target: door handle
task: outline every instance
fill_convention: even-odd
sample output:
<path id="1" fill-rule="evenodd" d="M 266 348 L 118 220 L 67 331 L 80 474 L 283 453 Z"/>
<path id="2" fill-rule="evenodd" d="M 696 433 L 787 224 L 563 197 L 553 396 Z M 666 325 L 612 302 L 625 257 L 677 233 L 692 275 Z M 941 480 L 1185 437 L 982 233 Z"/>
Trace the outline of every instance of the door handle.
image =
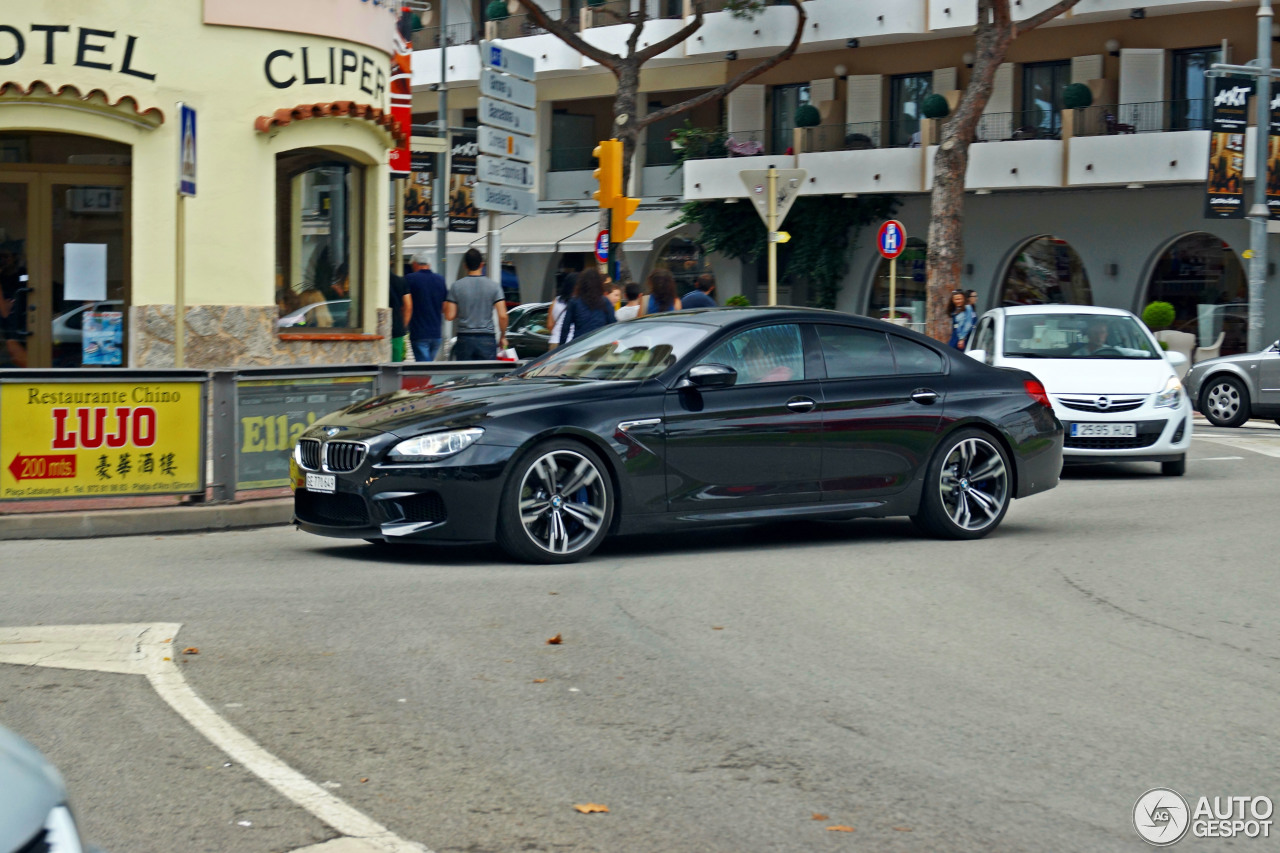
<path id="1" fill-rule="evenodd" d="M 939 394 L 931 389 L 921 388 L 912 392 L 911 399 L 916 402 L 925 405 L 931 405 L 939 399 Z"/>
<path id="2" fill-rule="evenodd" d="M 815 400 L 805 397 L 794 397 L 785 404 L 790 411 L 798 413 L 805 413 L 810 411 L 817 405 Z"/>

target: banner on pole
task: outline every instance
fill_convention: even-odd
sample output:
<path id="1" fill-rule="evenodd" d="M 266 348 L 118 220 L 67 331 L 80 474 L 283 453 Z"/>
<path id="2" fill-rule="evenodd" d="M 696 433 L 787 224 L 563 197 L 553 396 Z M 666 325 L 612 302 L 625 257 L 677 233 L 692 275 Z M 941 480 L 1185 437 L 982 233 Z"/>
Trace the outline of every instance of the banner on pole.
<path id="1" fill-rule="evenodd" d="M 1266 178 L 1267 204 L 1270 220 L 1280 220 L 1280 93 L 1275 93 L 1270 104 L 1269 121 L 1267 171 Z"/>
<path id="2" fill-rule="evenodd" d="M 1246 211 L 1244 177 L 1245 133 L 1248 123 L 1248 108 L 1253 86 L 1249 79 L 1238 77 L 1214 77 L 1214 96 L 1212 105 L 1210 145 L 1205 218 L 1216 219 L 1232 219 L 1243 218 Z"/>
<path id="3" fill-rule="evenodd" d="M 412 44 L 409 24 L 410 14 L 406 9 L 401 14 L 396 30 L 389 83 L 390 109 L 393 118 L 400 126 L 403 141 L 390 152 L 390 170 L 393 177 L 405 177 L 412 171 L 410 162 L 412 155 L 409 143 L 412 124 Z"/>
<path id="4" fill-rule="evenodd" d="M 411 169 L 405 190 L 404 229 L 406 233 L 413 233 L 433 230 L 433 203 L 435 160 L 436 156 L 435 152 L 425 152 L 414 150 L 411 156 Z"/>
<path id="5" fill-rule="evenodd" d="M 448 220 L 450 232 L 479 233 L 479 211 L 475 205 L 474 194 L 476 181 L 478 145 L 476 139 L 470 136 L 454 135 L 451 140 L 452 148 L 450 171 Z"/>

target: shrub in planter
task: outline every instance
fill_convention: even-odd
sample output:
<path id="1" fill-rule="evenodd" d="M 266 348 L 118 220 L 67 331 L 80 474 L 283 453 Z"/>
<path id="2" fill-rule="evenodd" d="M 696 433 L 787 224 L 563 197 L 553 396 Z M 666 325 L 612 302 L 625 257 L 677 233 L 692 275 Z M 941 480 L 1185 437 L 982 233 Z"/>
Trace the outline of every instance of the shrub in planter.
<path id="1" fill-rule="evenodd" d="M 795 126 L 801 128 L 818 126 L 821 122 L 821 116 L 819 110 L 814 106 L 810 104 L 805 104 L 798 108 L 795 115 Z"/>
<path id="2" fill-rule="evenodd" d="M 1157 301 L 1147 305 L 1142 314 L 1143 322 L 1153 331 L 1160 331 L 1168 328 L 1173 324 L 1176 314 L 1175 308 L 1169 302 Z"/>
<path id="3" fill-rule="evenodd" d="M 741 294 L 737 294 L 730 297 L 726 300 L 725 305 L 729 307 L 749 307 L 751 304 L 747 297 Z"/>
<path id="4" fill-rule="evenodd" d="M 486 8 L 486 17 L 490 20 L 501 20 L 505 19 L 509 16 L 509 12 L 506 0 L 490 0 Z"/>
<path id="5" fill-rule="evenodd" d="M 921 106 L 924 117 L 930 119 L 939 119 L 947 117 L 951 111 L 948 103 L 944 96 L 935 93 L 928 96 L 924 99 Z"/>
<path id="6" fill-rule="evenodd" d="M 1093 104 L 1093 96 L 1091 90 L 1083 83 L 1072 83 L 1063 88 L 1063 106 L 1068 109 L 1085 109 Z"/>

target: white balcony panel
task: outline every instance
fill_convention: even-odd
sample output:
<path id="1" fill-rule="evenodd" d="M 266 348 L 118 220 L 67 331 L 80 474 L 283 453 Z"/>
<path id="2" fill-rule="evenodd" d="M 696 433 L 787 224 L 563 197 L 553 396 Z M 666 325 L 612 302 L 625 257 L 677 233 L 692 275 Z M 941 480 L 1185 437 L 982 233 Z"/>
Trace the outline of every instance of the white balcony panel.
<path id="1" fill-rule="evenodd" d="M 928 22 L 931 31 L 941 31 L 965 29 L 971 30 L 977 25 L 977 0 L 928 0 Z"/>
<path id="2" fill-rule="evenodd" d="M 803 39 L 803 45 L 815 48 L 841 48 L 849 38 L 871 39 L 880 36 L 916 35 L 925 33 L 926 0 L 862 0 L 852 5 L 849 0 L 810 0 L 804 4 L 808 18 Z M 786 18 L 778 25 L 785 29 L 783 44 L 789 43 L 790 36 L 794 33 L 794 18 Z"/>
<path id="3" fill-rule="evenodd" d="M 643 169 L 642 185 L 642 197 L 647 198 L 657 198 L 670 196 L 681 197 L 683 193 L 683 179 L 682 170 L 669 165 L 663 166 L 648 166 Z"/>
<path id="4" fill-rule="evenodd" d="M 583 67 L 583 57 L 557 37 L 549 33 L 502 40 L 497 42 L 518 53 L 533 56 L 535 63 L 535 74 L 552 72 L 578 71 Z"/>
<path id="5" fill-rule="evenodd" d="M 447 47 L 448 78 L 449 84 L 475 83 L 479 81 L 480 71 L 479 48 L 474 44 Z M 412 55 L 412 85 L 414 89 L 425 88 L 440 82 L 440 67 L 441 61 L 440 48 L 415 51 Z"/>
<path id="6" fill-rule="evenodd" d="M 1257 0 L 1194 0 L 1145 0 L 1140 5 L 1132 0 L 1081 0 L 1072 11 L 1072 17 L 1078 19 L 1127 18 L 1133 8 L 1140 6 L 1146 10 L 1147 16 L 1207 11 L 1220 11 L 1234 7 L 1257 9 Z"/>
<path id="7" fill-rule="evenodd" d="M 792 6 L 769 6 L 751 19 L 736 18 L 729 12 L 716 12 L 705 16 L 702 28 L 685 43 L 685 54 L 690 57 L 721 54 L 733 51 L 748 55 L 752 52 L 774 51 L 788 46 L 795 31 L 796 13 Z M 806 7 L 812 6 L 818 0 L 812 0 Z"/>
<path id="8" fill-rule="evenodd" d="M 965 184 L 967 189 L 1018 189 L 1063 187 L 1064 183 L 1064 142 L 1056 140 L 1021 140 L 1017 141 L 975 143 L 970 148 L 970 157 Z M 927 160 L 926 186 L 931 187 L 933 182 L 933 170 L 937 147 L 931 145 Z"/>
<path id="9" fill-rule="evenodd" d="M 740 177 L 741 170 L 767 169 L 771 164 L 779 168 L 791 168 L 794 158 L 785 156 L 757 156 L 694 160 L 687 161 L 684 165 L 684 199 L 692 201 L 731 198 L 742 198 L 746 196 L 746 189 Z"/>
<path id="10" fill-rule="evenodd" d="M 1196 182 L 1207 180 L 1209 131 L 1185 131 L 1180 132 L 1091 136 L 1074 138 L 1069 141 L 1068 185 L 1075 186 L 1124 185 L 1133 183 Z"/>
<path id="11" fill-rule="evenodd" d="M 597 186 L 592 169 L 584 171 L 564 171 L 548 172 L 544 179 L 545 192 L 543 198 L 548 201 L 575 200 L 590 200 L 593 192 Z"/>
<path id="12" fill-rule="evenodd" d="M 582 34 L 587 42 L 608 52 L 623 55 L 627 54 L 627 43 L 634 28 L 630 23 L 589 28 Z M 685 25 L 683 20 L 657 19 L 646 23 L 638 46 L 641 50 L 666 38 L 677 32 Z M 657 62 L 668 60 L 683 60 L 685 56 L 684 45 L 679 44 L 650 61 Z M 583 57 L 583 67 L 599 67 L 593 60 Z"/>
<path id="13" fill-rule="evenodd" d="M 820 152 L 805 154 L 800 157 L 800 167 L 808 171 L 811 182 L 806 180 L 801 195 L 842 195 L 848 193 L 914 193 L 924 191 L 924 150 L 919 148 L 890 148 L 850 151 Z"/>

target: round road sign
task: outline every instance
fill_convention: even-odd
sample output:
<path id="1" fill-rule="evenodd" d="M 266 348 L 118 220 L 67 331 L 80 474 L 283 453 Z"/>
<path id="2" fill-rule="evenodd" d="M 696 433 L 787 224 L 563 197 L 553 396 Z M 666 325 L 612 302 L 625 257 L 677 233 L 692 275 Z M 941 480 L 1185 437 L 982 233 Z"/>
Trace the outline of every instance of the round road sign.
<path id="1" fill-rule="evenodd" d="M 879 230 L 877 238 L 877 244 L 880 254 L 887 259 L 894 259 L 901 255 L 905 248 L 907 237 L 905 229 L 901 222 L 894 220 L 890 220 L 883 223 Z"/>
<path id="2" fill-rule="evenodd" d="M 609 260 L 610 232 L 607 230 L 601 230 L 598 235 L 595 246 L 595 252 L 596 258 L 599 263 L 607 263 Z"/>

